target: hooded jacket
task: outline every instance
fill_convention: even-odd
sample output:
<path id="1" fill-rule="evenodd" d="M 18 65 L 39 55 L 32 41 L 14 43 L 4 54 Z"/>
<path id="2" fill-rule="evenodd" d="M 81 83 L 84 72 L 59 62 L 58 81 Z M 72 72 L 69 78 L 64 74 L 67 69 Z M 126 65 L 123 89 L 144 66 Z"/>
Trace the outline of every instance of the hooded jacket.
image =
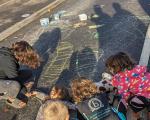
<path id="1" fill-rule="evenodd" d="M 5 79 L 9 80 L 10 79 L 15 79 L 18 75 L 19 66 L 18 62 L 15 57 L 13 53 L 9 48 L 3 47 L 1 48 L 0 49 L 0 79 Z"/>
<path id="2" fill-rule="evenodd" d="M 147 68 L 144 66 L 136 65 L 133 69 L 129 70 L 125 70 L 122 72 L 120 72 L 115 75 L 114 76 L 112 80 L 112 85 L 117 88 L 118 88 L 118 92 L 122 97 L 122 98 L 127 100 L 130 97 L 128 96 L 134 95 L 138 95 L 143 96 L 150 99 L 150 73 L 147 72 Z"/>

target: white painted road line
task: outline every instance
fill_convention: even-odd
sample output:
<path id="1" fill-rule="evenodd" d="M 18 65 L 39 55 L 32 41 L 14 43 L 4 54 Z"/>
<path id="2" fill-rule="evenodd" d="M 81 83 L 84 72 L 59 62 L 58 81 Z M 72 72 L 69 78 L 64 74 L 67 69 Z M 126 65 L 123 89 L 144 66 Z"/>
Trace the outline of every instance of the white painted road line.
<path id="1" fill-rule="evenodd" d="M 10 0 L 8 1 L 1 4 L 0 3 L 0 7 L 1 7 L 8 4 L 15 2 L 17 0 Z"/>
<path id="2" fill-rule="evenodd" d="M 48 12 L 49 9 L 50 11 L 57 7 L 59 5 L 66 1 L 67 0 L 55 0 L 55 1 L 51 3 L 45 7 L 32 14 L 32 15 L 26 18 L 12 26 L 0 33 L 0 41 L 2 41 L 8 37 L 22 28 L 35 20 L 44 14 Z"/>

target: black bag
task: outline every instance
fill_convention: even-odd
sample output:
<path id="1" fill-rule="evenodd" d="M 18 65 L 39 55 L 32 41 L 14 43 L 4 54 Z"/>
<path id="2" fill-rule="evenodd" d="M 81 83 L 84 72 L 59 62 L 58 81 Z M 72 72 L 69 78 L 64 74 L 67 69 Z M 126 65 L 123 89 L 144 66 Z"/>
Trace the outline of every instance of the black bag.
<path id="1" fill-rule="evenodd" d="M 78 110 L 83 116 L 86 120 L 105 120 L 103 119 L 111 114 L 111 109 L 108 102 L 108 99 L 105 93 L 102 94 L 99 94 L 93 97 L 82 102 L 77 104 L 77 108 Z"/>

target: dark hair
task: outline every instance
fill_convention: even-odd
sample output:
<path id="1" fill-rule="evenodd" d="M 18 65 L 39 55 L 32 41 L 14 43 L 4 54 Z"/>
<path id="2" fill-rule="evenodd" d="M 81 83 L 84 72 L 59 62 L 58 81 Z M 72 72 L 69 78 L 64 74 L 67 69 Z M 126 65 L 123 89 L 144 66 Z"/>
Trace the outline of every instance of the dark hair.
<path id="1" fill-rule="evenodd" d="M 40 59 L 39 56 L 29 43 L 25 41 L 21 41 L 17 42 L 13 44 L 12 43 L 12 48 L 11 48 L 17 60 L 23 64 L 28 66 L 29 67 L 34 69 L 38 67 L 39 67 L 40 63 Z"/>
<path id="2" fill-rule="evenodd" d="M 112 69 L 114 74 L 115 74 L 122 71 L 123 70 L 128 69 L 132 69 L 133 68 L 135 64 L 131 58 L 130 57 L 130 56 L 123 52 L 120 52 L 116 54 L 111 56 L 106 60 L 106 64 L 105 64 L 108 70 Z"/>
<path id="3" fill-rule="evenodd" d="M 64 100 L 69 99 L 69 94 L 67 88 L 66 88 L 61 84 L 57 84 L 53 86 L 50 92 L 50 94 L 48 98 L 46 99 L 55 99 Z"/>

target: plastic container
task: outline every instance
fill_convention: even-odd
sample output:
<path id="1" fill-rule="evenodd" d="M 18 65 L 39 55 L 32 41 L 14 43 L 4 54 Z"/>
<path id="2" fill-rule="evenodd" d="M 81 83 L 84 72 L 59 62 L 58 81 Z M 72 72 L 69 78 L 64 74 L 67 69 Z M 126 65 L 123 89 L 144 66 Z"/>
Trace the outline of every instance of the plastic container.
<path id="1" fill-rule="evenodd" d="M 42 18 L 41 20 L 40 18 L 40 23 L 42 27 L 47 27 L 49 24 L 49 18 Z"/>
<path id="2" fill-rule="evenodd" d="M 80 14 L 79 16 L 78 14 L 80 21 L 84 21 L 87 20 L 88 16 L 85 14 Z"/>

